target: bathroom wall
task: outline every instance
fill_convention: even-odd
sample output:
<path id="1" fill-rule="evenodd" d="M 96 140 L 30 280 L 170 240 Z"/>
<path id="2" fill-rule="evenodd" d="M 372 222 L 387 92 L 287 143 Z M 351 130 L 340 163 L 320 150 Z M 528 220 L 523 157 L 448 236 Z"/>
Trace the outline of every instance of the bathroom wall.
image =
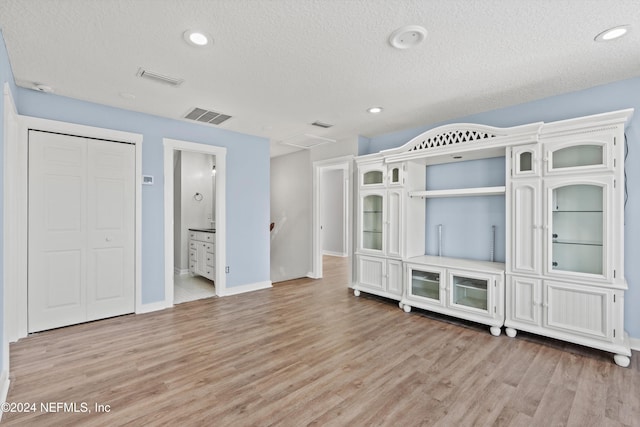
<path id="1" fill-rule="evenodd" d="M 174 200 L 180 203 L 180 224 L 179 237 L 174 240 L 175 244 L 180 246 L 176 248 L 175 264 L 174 268 L 184 274 L 188 273 L 188 228 L 211 228 L 213 219 L 214 195 L 213 174 L 214 156 L 205 154 L 182 151 L 180 155 L 179 165 L 180 171 L 180 194 L 174 194 Z M 174 223 L 178 225 L 178 220 L 174 217 Z"/>

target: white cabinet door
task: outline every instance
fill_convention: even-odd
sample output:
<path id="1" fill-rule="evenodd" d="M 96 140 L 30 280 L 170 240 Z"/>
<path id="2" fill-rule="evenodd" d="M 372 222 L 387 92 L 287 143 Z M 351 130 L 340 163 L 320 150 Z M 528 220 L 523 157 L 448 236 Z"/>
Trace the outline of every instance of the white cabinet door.
<path id="1" fill-rule="evenodd" d="M 541 272 L 541 250 L 542 222 L 541 218 L 542 212 L 542 201 L 540 196 L 541 184 L 540 179 L 516 180 L 512 185 L 512 207 L 511 242 L 511 272 L 534 274 Z"/>
<path id="2" fill-rule="evenodd" d="M 201 241 L 197 241 L 196 264 L 196 270 L 198 275 L 205 276 L 206 274 L 207 256 L 206 243 Z"/>
<path id="3" fill-rule="evenodd" d="M 359 285 L 363 287 L 379 291 L 385 291 L 386 259 L 376 257 L 358 256 L 358 271 Z"/>
<path id="4" fill-rule="evenodd" d="M 403 274 L 402 261 L 398 260 L 392 260 L 387 260 L 386 277 L 386 291 L 401 298 L 403 290 Z"/>
<path id="5" fill-rule="evenodd" d="M 611 325 L 612 307 L 614 295 L 614 291 L 602 288 L 550 281 L 544 281 L 544 302 L 545 312 L 544 323 L 545 327 L 574 335 L 578 335 L 607 341 L 611 341 L 613 337 L 613 329 Z"/>
<path id="6" fill-rule="evenodd" d="M 386 249 L 386 255 L 391 257 L 402 258 L 402 253 L 403 234 L 402 231 L 402 217 L 403 213 L 402 204 L 402 190 L 388 190 L 386 197 L 386 231 L 385 229 L 387 242 Z"/>
<path id="7" fill-rule="evenodd" d="M 135 150 L 132 145 L 93 140 L 72 136 L 30 131 L 29 136 L 29 219 L 28 262 L 28 331 L 33 332 L 133 312 L 135 301 L 134 297 L 135 257 L 134 253 L 135 189 Z"/>
<path id="8" fill-rule="evenodd" d="M 508 317 L 515 322 L 537 326 L 541 326 L 542 292 L 542 285 L 540 279 L 525 277 L 508 276 L 507 293 L 507 298 L 510 303 Z"/>
<path id="9" fill-rule="evenodd" d="M 357 256 L 358 276 L 358 288 L 366 292 L 369 291 L 375 294 L 400 299 L 403 291 L 403 270 L 402 261 L 379 257 Z"/>

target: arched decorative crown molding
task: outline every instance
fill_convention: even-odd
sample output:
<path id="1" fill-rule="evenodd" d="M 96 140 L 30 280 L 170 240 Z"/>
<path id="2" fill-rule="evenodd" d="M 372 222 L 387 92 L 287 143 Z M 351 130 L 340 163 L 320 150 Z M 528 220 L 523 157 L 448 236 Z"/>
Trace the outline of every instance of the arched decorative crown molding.
<path id="1" fill-rule="evenodd" d="M 380 152 L 386 157 L 404 157 L 408 155 L 412 157 L 419 157 L 452 152 L 489 148 L 528 143 L 537 141 L 543 122 L 529 124 L 520 126 L 504 128 L 468 123 L 460 123 L 445 125 L 429 130 L 417 136 L 402 146 Z"/>

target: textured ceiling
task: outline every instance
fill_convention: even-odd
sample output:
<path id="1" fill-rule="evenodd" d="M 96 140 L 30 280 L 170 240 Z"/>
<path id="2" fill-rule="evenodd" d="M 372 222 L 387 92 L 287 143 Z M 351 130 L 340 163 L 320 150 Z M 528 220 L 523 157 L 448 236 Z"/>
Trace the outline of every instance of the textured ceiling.
<path id="1" fill-rule="evenodd" d="M 181 120 L 195 106 L 233 116 L 217 127 L 271 138 L 272 156 L 296 150 L 284 142 L 304 142 L 305 133 L 336 140 L 362 135 L 371 136 L 502 107 L 640 75 L 640 0 L 210 0 L 1 0 L 0 22 L 17 85 L 29 87 L 38 82 L 49 86 L 60 95 Z M 421 25 L 429 31 L 425 42 L 409 50 L 391 48 L 387 37 L 403 25 Z M 185 80 L 176 88 L 137 78 L 139 67 Z M 214 44 L 200 49 L 184 43 L 183 31 L 198 28 L 211 34 Z M 627 36 L 606 44 L 593 41 L 601 30 L 624 24 L 632 26 Z M 309 125 L 317 120 L 335 125 L 327 130 Z M 383 106 L 384 112 L 374 116 L 365 111 L 372 106 Z M 135 95 L 135 99 L 123 99 L 122 92 Z"/>

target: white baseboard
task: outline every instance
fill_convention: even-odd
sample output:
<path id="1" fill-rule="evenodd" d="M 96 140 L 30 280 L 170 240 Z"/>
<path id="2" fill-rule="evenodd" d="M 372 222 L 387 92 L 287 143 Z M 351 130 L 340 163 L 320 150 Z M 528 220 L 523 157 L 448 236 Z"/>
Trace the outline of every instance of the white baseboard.
<path id="1" fill-rule="evenodd" d="M 323 255 L 339 257 L 347 257 L 348 255 L 347 253 L 337 252 L 325 250 L 323 251 Z"/>
<path id="2" fill-rule="evenodd" d="M 217 295 L 220 296 L 226 296 L 235 295 L 248 292 L 271 288 L 273 283 L 270 281 L 265 281 L 263 282 L 259 282 L 238 286 L 230 287 L 226 287 L 225 291 L 223 295 Z"/>
<path id="3" fill-rule="evenodd" d="M 629 337 L 629 342 L 631 350 L 640 351 L 640 339 L 638 338 L 633 338 Z"/>
<path id="4" fill-rule="evenodd" d="M 163 310 L 163 309 L 171 307 L 173 305 L 169 305 L 164 301 L 159 301 L 153 303 L 143 304 L 139 307 L 137 308 L 135 312 L 136 314 L 140 314 L 147 313 L 155 311 Z"/>
<path id="5" fill-rule="evenodd" d="M 306 276 L 308 278 L 315 279 L 319 279 L 323 277 L 317 275 L 312 272 L 308 272 Z"/>
<path id="6" fill-rule="evenodd" d="M 7 371 L 3 371 L 0 375 L 0 404 L 4 404 L 7 400 L 10 382 L 9 378 L 9 374 Z M 0 411 L 0 421 L 2 416 L 2 411 Z"/>
<path id="7" fill-rule="evenodd" d="M 180 269 L 176 267 L 174 267 L 174 274 L 177 275 L 186 275 L 189 273 L 189 269 Z"/>

